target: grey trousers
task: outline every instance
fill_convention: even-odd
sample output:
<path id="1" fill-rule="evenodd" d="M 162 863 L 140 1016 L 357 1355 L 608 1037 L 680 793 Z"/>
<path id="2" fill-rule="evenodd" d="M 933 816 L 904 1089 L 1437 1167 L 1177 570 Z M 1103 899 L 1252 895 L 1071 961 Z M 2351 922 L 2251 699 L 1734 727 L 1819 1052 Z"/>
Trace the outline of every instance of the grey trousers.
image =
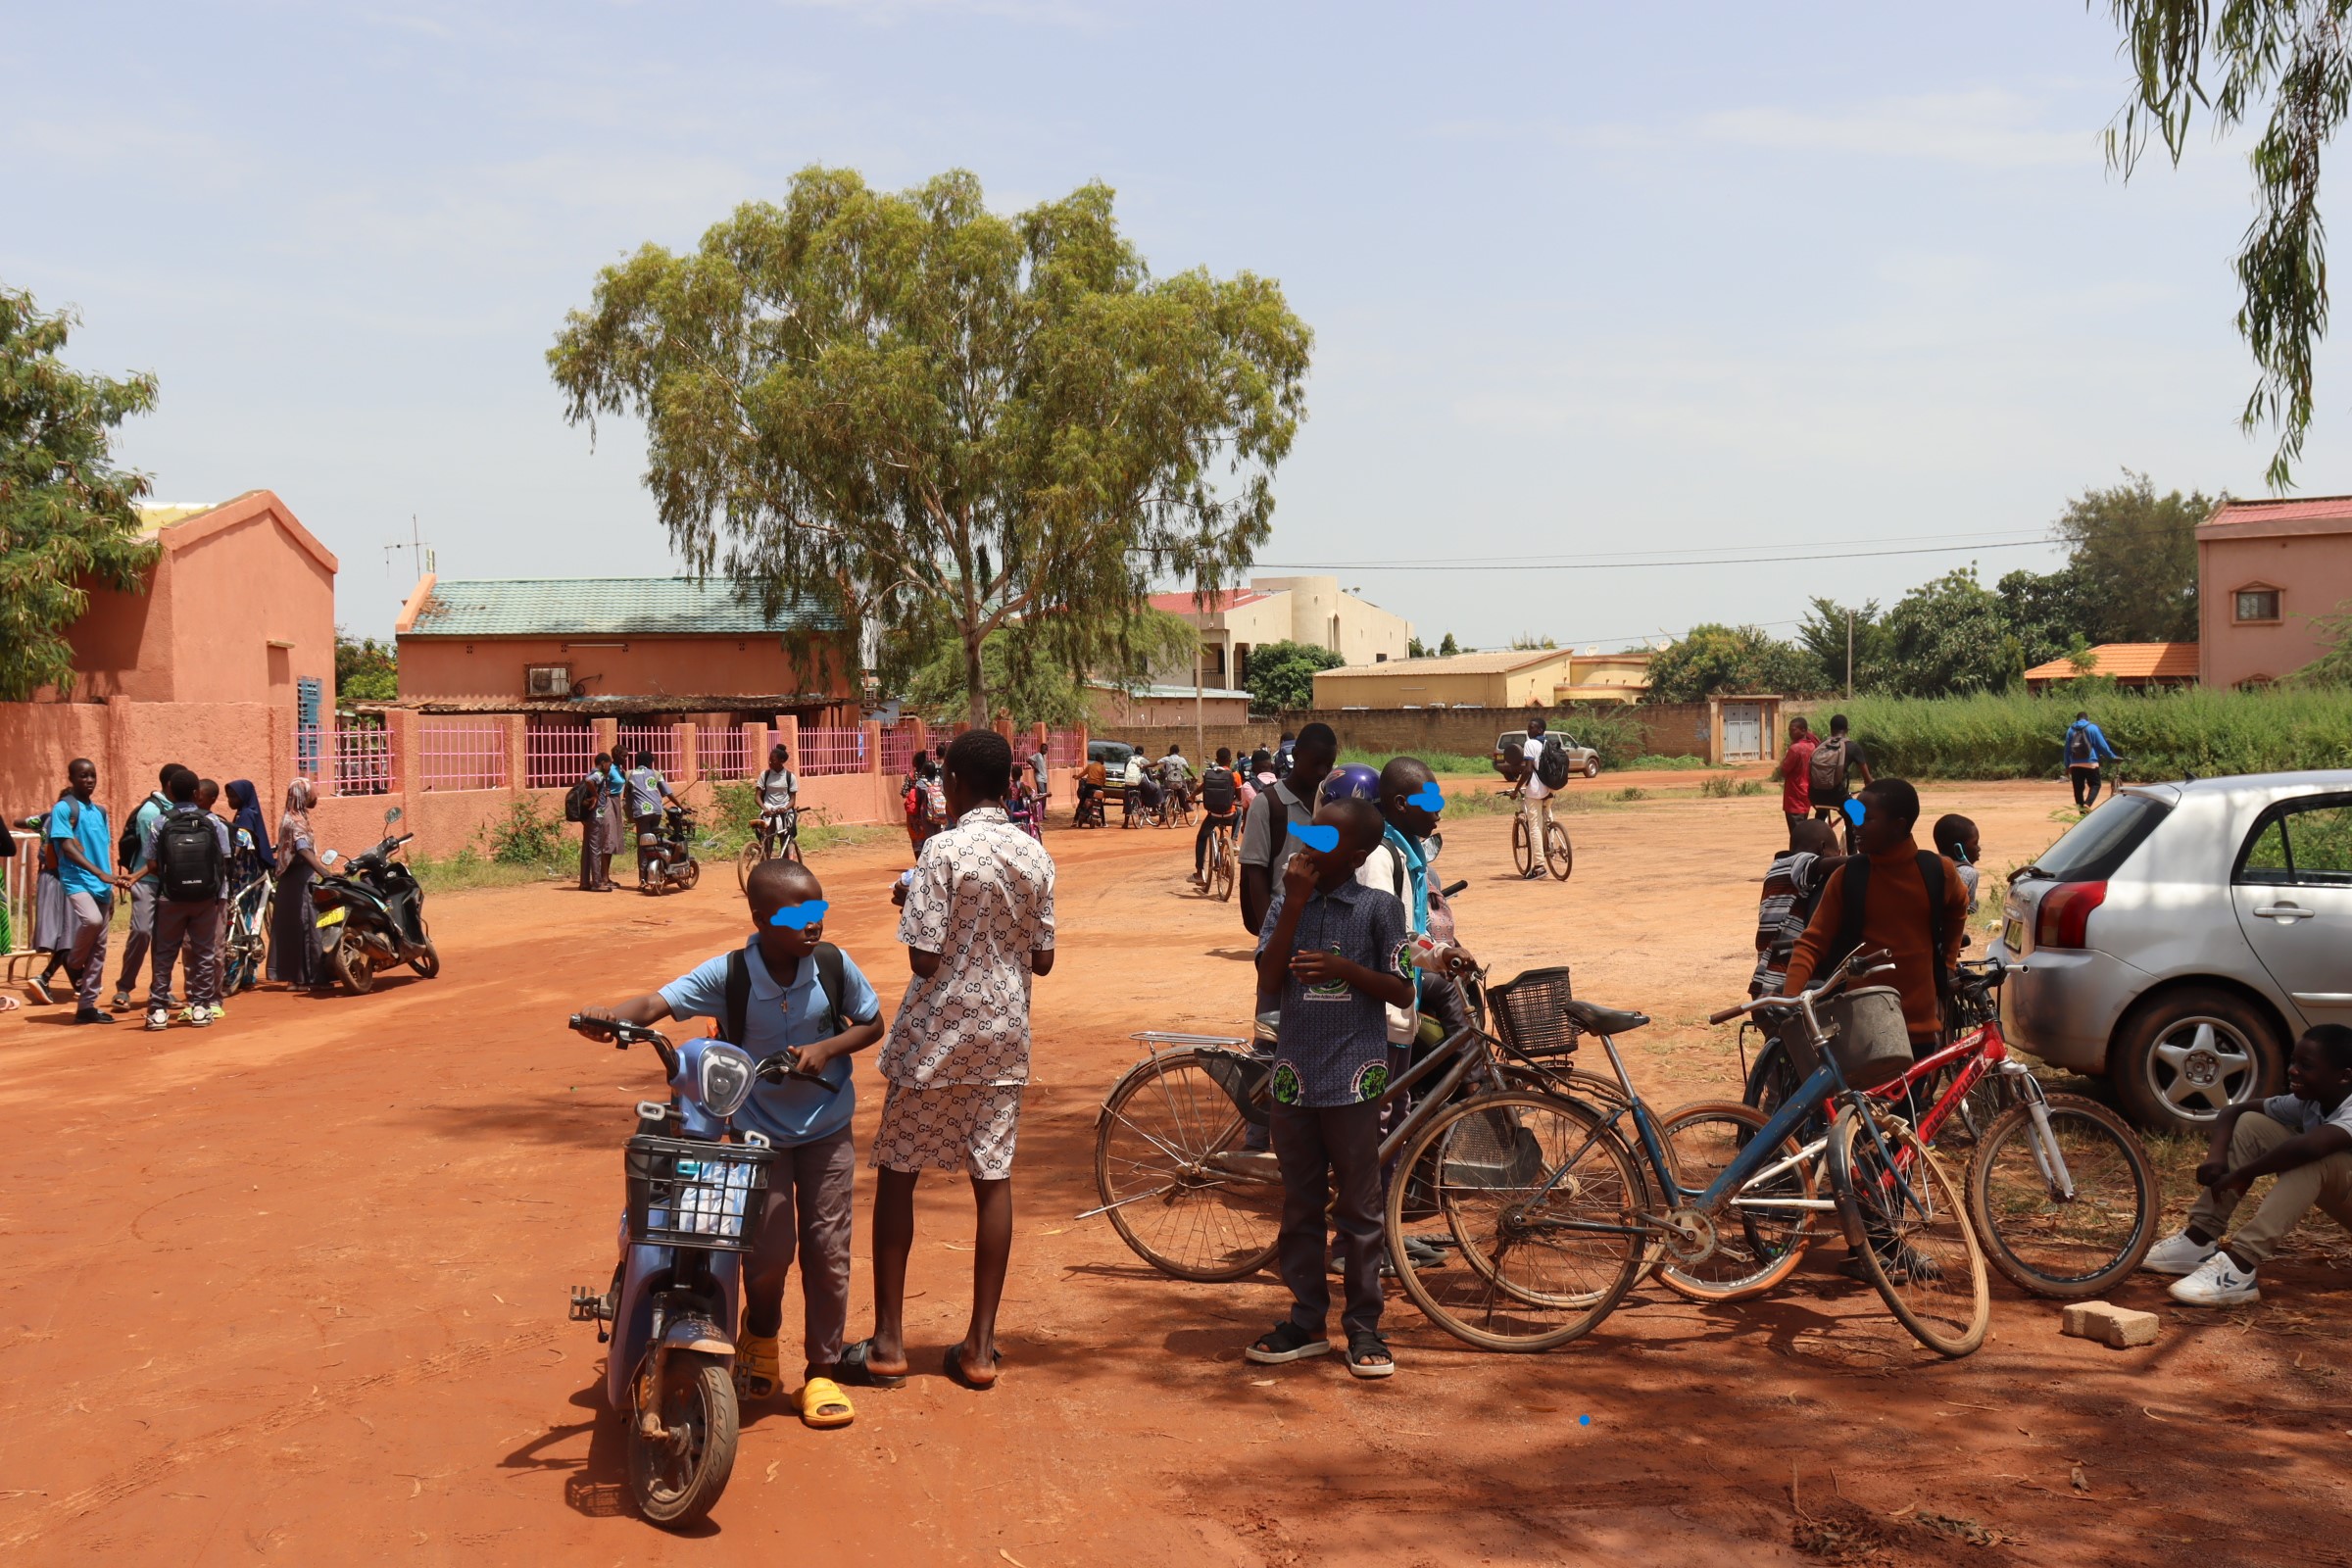
<path id="1" fill-rule="evenodd" d="M 2251 1219 L 2228 1235 L 2230 1250 L 2255 1267 L 2273 1256 L 2280 1240 L 2316 1205 L 2352 1231 L 2352 1151 L 2342 1151 L 2278 1174 Z M 2230 1159 L 2233 1166 L 2252 1162 L 2296 1135 L 2294 1130 L 2257 1110 L 2240 1116 L 2232 1132 Z M 2188 1215 L 2188 1225 L 2211 1237 L 2223 1237 L 2244 1197 L 2236 1192 L 2221 1197 L 2205 1189 Z"/>
<path id="2" fill-rule="evenodd" d="M 132 884 L 130 891 L 131 910 L 122 966 L 116 985 L 117 993 L 126 994 L 132 989 L 151 945 L 155 907 L 159 887 L 154 877 L 145 877 Z"/>
<path id="3" fill-rule="evenodd" d="M 68 971 L 74 976 L 77 1006 L 82 1009 L 95 1009 L 103 987 L 113 904 L 112 896 L 74 892 L 68 894 L 70 947 L 67 959 Z"/>
<path id="4" fill-rule="evenodd" d="M 156 904 L 148 1007 L 169 1009 L 173 1000 L 171 985 L 173 967 L 185 951 L 184 975 L 190 1004 L 209 1006 L 219 1001 L 220 900 L 182 903 L 161 898 Z"/>
<path id="5" fill-rule="evenodd" d="M 1342 1323 L 1347 1333 L 1377 1332 L 1382 1310 L 1382 1179 L 1378 1150 L 1380 1105 L 1368 1102 L 1325 1109 L 1277 1105 L 1271 1109 L 1271 1141 L 1282 1177 L 1284 1196 L 1277 1252 L 1280 1271 L 1295 1299 L 1289 1320 L 1311 1337 L 1324 1335 L 1331 1302 L 1326 1271 L 1326 1212 L 1337 1236 L 1346 1293 Z"/>
<path id="6" fill-rule="evenodd" d="M 849 1300 L 856 1159 L 851 1128 L 808 1143 L 780 1149 L 770 1166 L 764 1212 L 744 1265 L 744 1328 L 753 1335 L 773 1336 L 781 1330 L 785 1287 L 797 1253 L 800 1262 L 804 1304 L 804 1351 L 807 1362 L 821 1367 L 837 1363 L 843 1354 Z"/>

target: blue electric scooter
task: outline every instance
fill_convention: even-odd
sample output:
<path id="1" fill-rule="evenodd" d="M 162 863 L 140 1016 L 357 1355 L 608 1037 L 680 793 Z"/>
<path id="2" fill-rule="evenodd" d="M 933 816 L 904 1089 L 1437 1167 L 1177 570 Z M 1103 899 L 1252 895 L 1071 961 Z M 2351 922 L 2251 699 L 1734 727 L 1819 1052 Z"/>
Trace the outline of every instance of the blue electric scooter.
<path id="1" fill-rule="evenodd" d="M 639 1102 L 638 1130 L 625 1147 L 627 1207 L 619 1237 L 620 1256 L 608 1292 L 573 1287 L 569 1317 L 598 1324 L 599 1343 L 610 1342 L 606 1401 L 628 1422 L 630 1482 L 639 1508 L 651 1522 L 676 1530 L 700 1521 L 713 1506 L 730 1477 L 739 1432 L 733 1329 L 738 1320 L 742 1254 L 762 1210 L 773 1151 L 762 1133 L 730 1125 L 759 1079 L 794 1078 L 832 1086 L 816 1074 L 797 1071 L 793 1053 L 778 1054 L 758 1064 L 734 1044 L 697 1037 L 678 1047 L 651 1028 L 573 1015 L 573 1030 L 625 1051 L 632 1043 L 650 1044 L 660 1056 L 672 1092 L 668 1102 Z"/>

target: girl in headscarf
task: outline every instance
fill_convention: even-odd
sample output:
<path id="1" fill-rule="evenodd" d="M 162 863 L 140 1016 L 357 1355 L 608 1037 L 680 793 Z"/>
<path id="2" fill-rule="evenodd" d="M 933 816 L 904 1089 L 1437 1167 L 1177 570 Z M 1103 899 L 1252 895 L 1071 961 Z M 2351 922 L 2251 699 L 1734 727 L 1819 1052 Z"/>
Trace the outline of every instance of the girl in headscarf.
<path id="1" fill-rule="evenodd" d="M 232 839 L 238 847 L 239 882 L 247 881 L 262 866 L 274 867 L 275 855 L 256 787 L 251 781 L 240 779 L 227 782 L 225 794 L 233 812 Z"/>
<path id="2" fill-rule="evenodd" d="M 326 982 L 317 941 L 311 887 L 314 877 L 329 870 L 315 845 L 309 814 L 318 800 L 310 780 L 296 777 L 288 787 L 277 846 L 279 879 L 272 912 L 268 966 L 269 978 L 284 982 L 296 990 L 314 988 Z"/>

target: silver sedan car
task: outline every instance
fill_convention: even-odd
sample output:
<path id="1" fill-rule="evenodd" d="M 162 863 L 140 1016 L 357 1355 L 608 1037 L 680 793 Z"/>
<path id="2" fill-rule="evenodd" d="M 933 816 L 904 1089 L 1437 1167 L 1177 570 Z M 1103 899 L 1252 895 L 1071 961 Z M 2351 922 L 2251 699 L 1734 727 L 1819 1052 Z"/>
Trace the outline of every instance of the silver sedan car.
<path id="1" fill-rule="evenodd" d="M 2110 1078 L 2127 1112 L 2154 1132 L 2200 1131 L 2228 1105 L 2281 1092 L 2286 1053 L 2300 1032 L 2322 1022 L 2352 1023 L 2352 769 L 2215 778 L 2125 787 L 2015 877 L 2005 902 L 2002 933 L 1991 952 L 2013 969 L 2000 995 L 2010 1040 L 2055 1066 Z"/>

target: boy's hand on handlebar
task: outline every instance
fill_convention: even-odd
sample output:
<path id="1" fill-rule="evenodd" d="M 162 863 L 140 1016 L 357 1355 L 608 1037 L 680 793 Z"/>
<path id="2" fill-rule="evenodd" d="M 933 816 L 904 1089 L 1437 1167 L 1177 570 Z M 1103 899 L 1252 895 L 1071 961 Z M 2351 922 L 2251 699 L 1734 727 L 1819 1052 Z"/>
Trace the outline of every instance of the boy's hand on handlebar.
<path id="1" fill-rule="evenodd" d="M 605 1040 L 612 1037 L 615 1028 L 622 1020 L 609 1007 L 591 1006 L 581 1008 L 570 1020 L 570 1026 L 574 1031 L 592 1039 Z"/>

